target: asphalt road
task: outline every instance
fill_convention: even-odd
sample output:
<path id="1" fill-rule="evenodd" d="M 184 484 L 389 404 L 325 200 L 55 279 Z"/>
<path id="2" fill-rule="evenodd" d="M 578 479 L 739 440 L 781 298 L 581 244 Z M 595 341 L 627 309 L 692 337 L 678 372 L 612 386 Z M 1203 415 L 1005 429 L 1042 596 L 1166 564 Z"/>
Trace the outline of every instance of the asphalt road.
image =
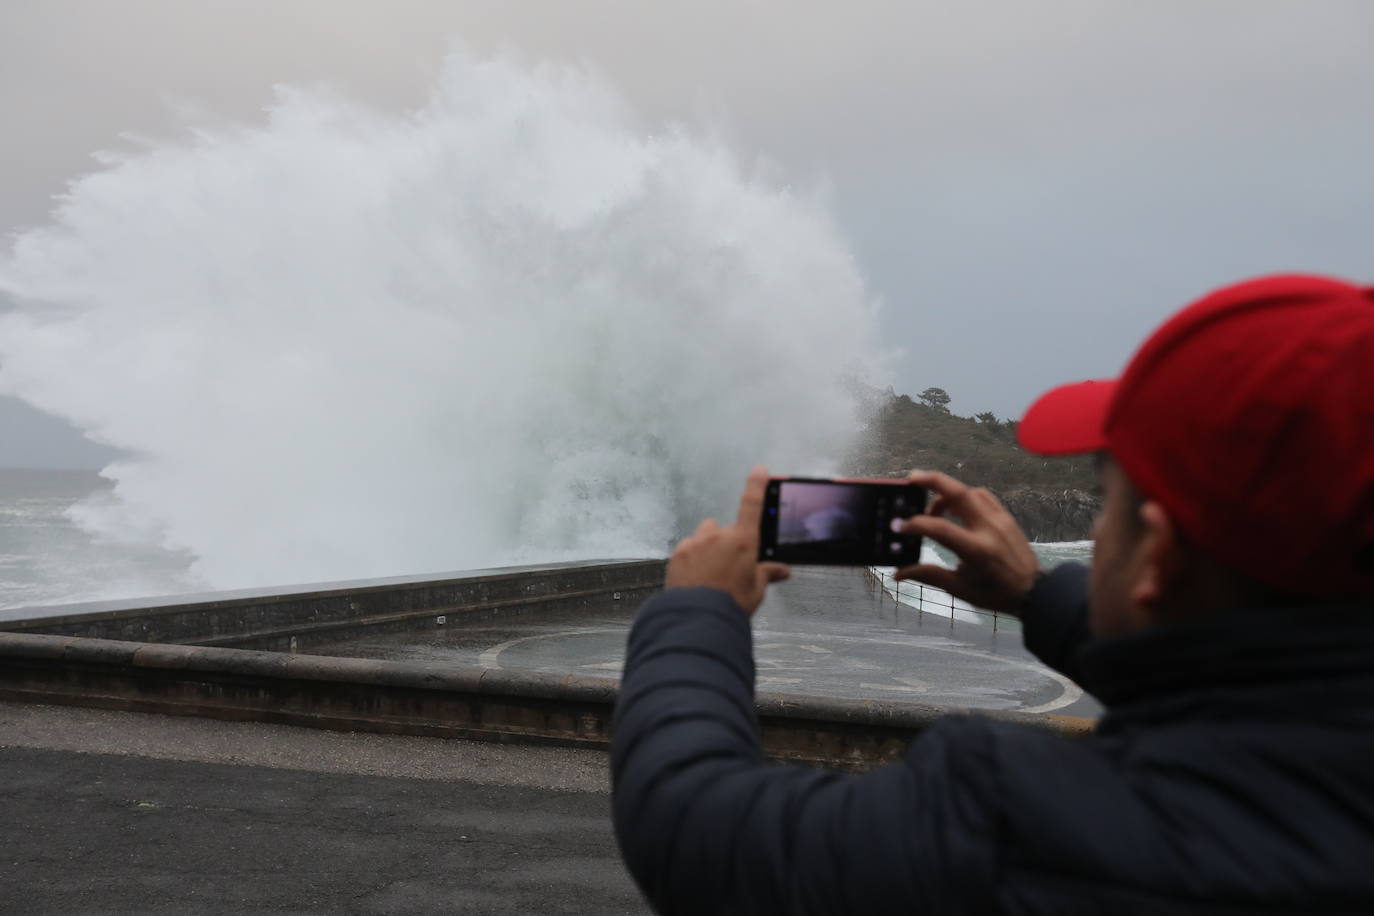
<path id="1" fill-rule="evenodd" d="M 436 739 L 342 734 L 287 727 L 0 703 L 0 914 L 409 914 L 413 913 L 636 914 L 649 912 L 622 866 L 611 830 L 604 753 L 561 749 L 512 747 Z"/>

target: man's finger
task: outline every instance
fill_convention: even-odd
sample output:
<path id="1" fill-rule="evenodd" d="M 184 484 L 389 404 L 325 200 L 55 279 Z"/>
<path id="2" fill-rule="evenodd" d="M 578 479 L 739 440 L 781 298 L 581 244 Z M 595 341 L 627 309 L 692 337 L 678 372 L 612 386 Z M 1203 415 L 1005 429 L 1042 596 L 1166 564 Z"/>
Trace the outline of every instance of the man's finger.
<path id="1" fill-rule="evenodd" d="M 774 583 L 784 581 L 790 578 L 790 567 L 785 564 L 774 562 L 766 562 L 760 564 L 760 570 L 765 575 L 767 583 Z"/>
<path id="2" fill-rule="evenodd" d="M 931 516 L 940 516 L 955 515 L 965 522 L 986 521 L 1006 511 L 996 496 L 986 489 L 966 487 L 959 498 L 960 502 L 957 507 L 950 498 L 938 495 L 928 503 L 925 514 Z"/>
<path id="3" fill-rule="evenodd" d="M 757 466 L 749 473 L 741 499 L 736 523 L 747 543 L 753 546 L 757 546 L 761 518 L 765 493 L 769 478 L 766 468 Z"/>
<path id="4" fill-rule="evenodd" d="M 942 472 L 937 471 L 915 470 L 908 473 L 908 482 L 923 486 L 935 492 L 938 496 L 951 503 L 956 503 L 962 500 L 970 488 L 960 481 Z"/>
<path id="5" fill-rule="evenodd" d="M 931 564 L 918 564 L 899 569 L 894 574 L 893 578 L 898 581 L 911 580 L 924 583 L 954 594 L 958 582 L 958 576 L 957 571 Z"/>
<path id="6" fill-rule="evenodd" d="M 903 533 L 911 535 L 919 535 L 932 538 L 961 557 L 971 555 L 976 551 L 977 543 L 976 537 L 967 529 L 949 520 L 925 515 L 917 515 L 906 520 L 902 527 Z"/>

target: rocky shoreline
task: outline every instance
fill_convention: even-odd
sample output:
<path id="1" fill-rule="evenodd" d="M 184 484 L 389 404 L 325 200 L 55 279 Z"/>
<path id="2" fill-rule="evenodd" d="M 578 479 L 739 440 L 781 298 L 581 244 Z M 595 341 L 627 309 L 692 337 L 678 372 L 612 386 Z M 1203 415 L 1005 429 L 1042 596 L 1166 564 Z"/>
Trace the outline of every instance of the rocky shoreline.
<path id="1" fill-rule="evenodd" d="M 1094 493 L 1079 489 L 1057 489 L 1030 487 L 1017 487 L 1001 492 L 994 491 L 1018 522 L 1028 537 L 1033 541 L 1054 542 L 1089 540 L 1092 536 L 1092 525 L 1101 504 L 1100 498 Z"/>

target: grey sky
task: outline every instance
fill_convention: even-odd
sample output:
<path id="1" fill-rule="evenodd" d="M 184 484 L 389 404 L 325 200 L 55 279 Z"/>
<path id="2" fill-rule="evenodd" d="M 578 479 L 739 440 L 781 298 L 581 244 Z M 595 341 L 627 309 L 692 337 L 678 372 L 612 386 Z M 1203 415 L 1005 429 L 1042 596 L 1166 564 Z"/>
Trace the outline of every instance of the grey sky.
<path id="1" fill-rule="evenodd" d="M 1360 0 L 1081 0 L 769 2 L 743 0 L 538 2 L 269 0 L 7 0 L 0 9 L 0 230 L 40 223 L 66 179 L 92 168 L 91 151 L 120 145 L 120 134 L 170 134 L 186 108 L 230 118 L 255 118 L 276 83 L 326 82 L 377 105 L 417 106 L 449 45 L 591 65 L 626 96 L 648 126 L 676 119 L 718 133 L 745 159 L 769 159 L 784 180 L 823 185 L 874 294 L 885 303 L 892 340 L 907 351 L 896 380 L 899 390 L 946 387 L 956 412 L 1018 415 L 1039 391 L 1060 381 L 1115 373 L 1144 333 L 1175 307 L 1211 286 L 1261 271 L 1301 269 L 1369 279 L 1374 223 L 1374 54 L 1374 4 Z M 0 404 L 0 465 L 99 463 L 62 425 L 12 402 Z"/>

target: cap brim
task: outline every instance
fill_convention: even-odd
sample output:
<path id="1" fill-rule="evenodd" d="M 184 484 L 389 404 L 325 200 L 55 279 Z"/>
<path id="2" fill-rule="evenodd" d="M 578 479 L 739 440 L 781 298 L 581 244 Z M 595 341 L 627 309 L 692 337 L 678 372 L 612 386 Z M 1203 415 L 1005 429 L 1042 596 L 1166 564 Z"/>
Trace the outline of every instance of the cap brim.
<path id="1" fill-rule="evenodd" d="M 1064 385 L 1047 392 L 1030 406 L 1017 428 L 1018 440 L 1027 451 L 1042 455 L 1063 455 L 1102 451 L 1106 446 L 1104 423 L 1109 405 L 1117 384 L 1117 380 L 1093 380 Z"/>

